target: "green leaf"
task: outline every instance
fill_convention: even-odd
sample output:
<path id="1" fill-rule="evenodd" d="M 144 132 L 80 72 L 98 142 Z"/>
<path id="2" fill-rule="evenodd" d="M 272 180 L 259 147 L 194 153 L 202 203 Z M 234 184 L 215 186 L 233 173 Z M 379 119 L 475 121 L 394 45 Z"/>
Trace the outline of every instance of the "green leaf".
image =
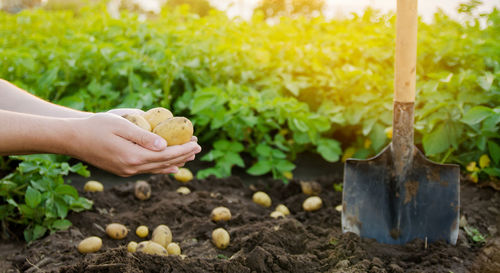
<path id="1" fill-rule="evenodd" d="M 66 218 L 66 217 L 68 213 L 68 206 L 64 200 L 65 199 L 60 198 L 56 198 L 55 201 L 55 205 L 57 213 L 57 216 L 61 218 L 61 219 Z"/>
<path id="2" fill-rule="evenodd" d="M 224 152 L 223 152 L 219 150 L 212 150 L 210 151 L 202 157 L 201 158 L 200 160 L 205 161 L 213 161 L 224 156 Z"/>
<path id="3" fill-rule="evenodd" d="M 483 171 L 489 175 L 497 177 L 500 177 L 500 168 L 485 168 L 481 170 Z"/>
<path id="4" fill-rule="evenodd" d="M 379 151 L 384 145 L 386 141 L 387 137 L 386 138 L 385 130 L 384 126 L 383 126 L 378 123 L 376 123 L 372 128 L 369 137 L 372 143 L 373 148 L 375 151 Z"/>
<path id="5" fill-rule="evenodd" d="M 51 229 L 60 230 L 65 230 L 69 228 L 72 224 L 69 220 L 64 219 L 61 219 L 54 221 L 51 226 L 53 228 Z"/>
<path id="6" fill-rule="evenodd" d="M 69 185 L 64 184 L 62 185 L 58 185 L 55 190 L 56 193 L 62 195 L 69 195 L 75 198 L 78 198 L 78 194 L 77 190 L 73 187 Z"/>
<path id="7" fill-rule="evenodd" d="M 224 159 L 226 162 L 230 162 L 232 166 L 233 165 L 236 165 L 240 167 L 244 167 L 244 163 L 242 159 L 238 153 L 229 152 L 225 154 Z"/>
<path id="8" fill-rule="evenodd" d="M 203 94 L 196 96 L 192 102 L 191 113 L 195 114 L 200 112 L 204 110 L 215 103 L 217 101 L 217 97 L 210 93 L 206 94 Z"/>
<path id="9" fill-rule="evenodd" d="M 47 229 L 46 227 L 36 224 L 33 230 L 33 240 L 39 239 L 40 238 L 46 233 Z"/>
<path id="10" fill-rule="evenodd" d="M 469 125 L 474 125 L 480 123 L 480 122 L 494 114 L 493 110 L 487 107 L 481 106 L 477 106 L 472 108 L 463 116 L 462 121 L 463 122 Z"/>
<path id="11" fill-rule="evenodd" d="M 279 161 L 274 161 L 275 163 L 275 167 L 278 171 L 283 172 L 287 171 L 291 171 L 295 169 L 295 165 L 291 162 L 287 160 L 277 160 Z"/>
<path id="12" fill-rule="evenodd" d="M 38 190 L 34 189 L 30 186 L 28 186 L 28 187 L 25 194 L 25 202 L 29 207 L 33 208 L 37 207 L 40 203 L 42 199 L 41 193 Z"/>
<path id="13" fill-rule="evenodd" d="M 272 148 L 269 146 L 265 144 L 260 144 L 256 147 L 256 151 L 259 157 L 269 157 L 271 156 Z"/>
<path id="14" fill-rule="evenodd" d="M 491 72 L 486 72 L 485 75 L 477 78 L 477 82 L 479 85 L 483 90 L 488 91 L 490 90 L 492 85 L 495 78 L 494 74 L 490 73 Z"/>
<path id="15" fill-rule="evenodd" d="M 496 166 L 500 164 L 500 145 L 496 143 L 493 141 L 488 141 L 488 145 L 489 153 Z"/>
<path id="16" fill-rule="evenodd" d="M 436 155 L 444 152 L 448 150 L 452 145 L 455 146 L 457 137 L 456 129 L 453 125 L 449 123 L 439 124 L 431 133 L 424 136 L 423 139 L 423 145 L 426 155 Z"/>
<path id="17" fill-rule="evenodd" d="M 335 162 L 339 160 L 342 153 L 341 145 L 337 140 L 323 138 L 318 141 L 318 145 L 316 150 L 323 158 L 329 162 Z"/>
<path id="18" fill-rule="evenodd" d="M 267 160 L 263 160 L 259 161 L 247 170 L 247 174 L 248 173 L 255 176 L 262 175 L 268 173 L 272 168 L 272 162 L 271 162 Z"/>

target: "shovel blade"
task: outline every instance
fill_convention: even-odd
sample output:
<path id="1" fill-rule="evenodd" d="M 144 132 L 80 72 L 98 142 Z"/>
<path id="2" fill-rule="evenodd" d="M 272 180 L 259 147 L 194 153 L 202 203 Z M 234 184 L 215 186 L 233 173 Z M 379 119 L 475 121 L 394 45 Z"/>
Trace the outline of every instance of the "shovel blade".
<path id="1" fill-rule="evenodd" d="M 455 245 L 458 236 L 459 220 L 459 167 L 451 164 L 437 164 L 429 160 L 414 146 L 413 160 L 409 170 L 403 179 L 397 182 L 395 178 L 390 145 L 378 155 L 368 160 L 348 159 L 345 164 L 343 195 L 342 228 L 343 232 L 353 232 L 362 237 L 375 239 L 379 242 L 390 244 L 404 244 L 418 238 L 431 242 L 439 240 L 445 240 L 449 243 Z"/>

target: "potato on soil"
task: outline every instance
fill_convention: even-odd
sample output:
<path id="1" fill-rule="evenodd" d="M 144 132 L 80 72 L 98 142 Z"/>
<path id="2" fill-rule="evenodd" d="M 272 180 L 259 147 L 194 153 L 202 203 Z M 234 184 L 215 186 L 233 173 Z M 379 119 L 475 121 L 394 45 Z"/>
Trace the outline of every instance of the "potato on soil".
<path id="1" fill-rule="evenodd" d="M 191 171 L 189 169 L 185 168 L 179 168 L 179 170 L 178 172 L 174 174 L 174 178 L 178 181 L 185 183 L 186 183 L 192 180 L 193 179 L 193 175 Z"/>
<path id="2" fill-rule="evenodd" d="M 311 196 L 313 197 L 308 197 L 303 203 L 303 209 L 306 211 L 314 211 L 320 209 L 322 206 L 322 201 L 320 197 L 316 196 Z"/>
<path id="3" fill-rule="evenodd" d="M 189 188 L 185 187 L 179 187 L 176 191 L 176 192 L 181 194 L 186 195 L 192 192 L 191 191 Z"/>
<path id="4" fill-rule="evenodd" d="M 142 225 L 138 227 L 137 226 L 136 232 L 137 236 L 141 238 L 144 238 L 148 236 L 149 232 L 148 227 L 143 225 Z"/>
<path id="5" fill-rule="evenodd" d="M 165 247 L 169 246 L 167 245 L 172 242 L 172 235 L 171 231 L 168 226 L 164 225 L 159 225 L 153 230 L 151 241 L 155 242 L 159 244 L 164 247 Z"/>
<path id="6" fill-rule="evenodd" d="M 122 117 L 128 120 L 144 130 L 151 131 L 151 126 L 149 123 L 143 116 L 139 115 L 130 115 L 126 114 L 122 116 Z"/>
<path id="7" fill-rule="evenodd" d="M 87 192 L 102 192 L 104 188 L 102 183 L 101 183 L 97 181 L 92 180 L 87 182 L 86 183 L 84 186 L 84 191 Z"/>
<path id="8" fill-rule="evenodd" d="M 228 221 L 230 220 L 232 216 L 230 211 L 228 208 L 221 206 L 222 207 L 217 207 L 213 209 L 210 216 L 212 220 L 216 222 L 221 221 Z"/>
<path id="9" fill-rule="evenodd" d="M 282 204 L 278 204 L 280 205 L 276 206 L 275 211 L 279 211 L 280 212 L 284 214 L 282 215 L 286 215 L 285 216 L 290 214 L 290 212 L 288 208 L 284 205 Z"/>
<path id="10" fill-rule="evenodd" d="M 146 181 L 142 180 L 138 180 L 135 184 L 134 189 L 134 193 L 137 199 L 138 198 L 140 200 L 146 200 L 150 198 L 151 194 L 151 186 Z"/>
<path id="11" fill-rule="evenodd" d="M 133 241 L 132 241 L 128 243 L 127 248 L 128 252 L 132 253 L 136 252 L 137 246 L 138 246 L 137 242 Z"/>
<path id="12" fill-rule="evenodd" d="M 167 250 L 161 245 L 155 242 L 151 241 L 148 241 L 143 244 L 142 243 L 142 242 L 138 245 L 136 251 L 138 252 L 142 252 L 148 254 L 164 256 L 167 256 L 168 254 Z"/>
<path id="13" fill-rule="evenodd" d="M 317 182 L 313 181 L 300 181 L 301 188 L 303 193 L 307 195 L 317 195 L 321 193 L 322 189 L 321 185 Z"/>
<path id="14" fill-rule="evenodd" d="M 169 244 L 168 244 L 167 248 L 166 248 L 169 255 L 179 255 L 181 254 L 181 250 L 179 245 L 177 243 L 173 243 L 173 242 Z"/>
<path id="15" fill-rule="evenodd" d="M 118 223 L 113 223 L 106 226 L 106 232 L 108 235 L 110 237 L 114 239 L 122 239 L 126 237 L 128 233 L 128 229 L 123 225 Z"/>
<path id="16" fill-rule="evenodd" d="M 102 246 L 102 239 L 96 236 L 92 236 L 86 238 L 80 242 L 77 248 L 80 253 L 90 253 L 97 252 Z"/>
<path id="17" fill-rule="evenodd" d="M 168 146 L 179 145 L 184 144 L 190 141 L 193 135 L 193 126 L 190 120 L 184 117 L 175 117 L 168 119 L 159 124 L 154 128 L 153 133 L 154 133 L 162 137 L 166 140 Z"/>
<path id="18" fill-rule="evenodd" d="M 259 191 L 254 193 L 252 198 L 254 202 L 262 206 L 266 207 L 270 207 L 272 202 L 270 197 L 265 192 Z"/>
<path id="19" fill-rule="evenodd" d="M 158 107 L 150 109 L 143 114 L 142 115 L 146 121 L 150 124 L 151 130 L 153 130 L 157 125 L 166 120 L 173 117 L 173 114 L 168 109 L 161 107 Z"/>
<path id="20" fill-rule="evenodd" d="M 274 211 L 270 214 L 270 218 L 271 217 L 275 219 L 280 218 L 280 217 L 283 218 L 286 216 L 281 212 L 279 211 Z"/>
<path id="21" fill-rule="evenodd" d="M 225 229 L 221 228 L 216 228 L 212 233 L 212 241 L 216 247 L 220 249 L 224 249 L 229 245 L 230 241 L 230 236 L 228 232 Z"/>

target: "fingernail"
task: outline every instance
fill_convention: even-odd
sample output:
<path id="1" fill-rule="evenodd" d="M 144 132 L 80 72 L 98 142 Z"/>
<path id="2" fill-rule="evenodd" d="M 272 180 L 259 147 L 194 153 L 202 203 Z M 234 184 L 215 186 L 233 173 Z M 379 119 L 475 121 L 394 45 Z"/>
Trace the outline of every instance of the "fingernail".
<path id="1" fill-rule="evenodd" d="M 159 150 L 164 149 L 167 143 L 166 142 L 163 138 L 156 138 L 154 142 L 154 147 Z"/>
<path id="2" fill-rule="evenodd" d="M 198 145 L 197 144 L 193 150 L 194 153 L 199 153 L 201 150 L 201 146 Z"/>

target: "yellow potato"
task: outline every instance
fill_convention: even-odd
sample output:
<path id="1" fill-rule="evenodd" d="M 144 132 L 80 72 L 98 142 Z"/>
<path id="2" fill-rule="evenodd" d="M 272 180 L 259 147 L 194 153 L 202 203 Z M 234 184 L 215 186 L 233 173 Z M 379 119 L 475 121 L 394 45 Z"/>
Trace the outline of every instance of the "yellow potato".
<path id="1" fill-rule="evenodd" d="M 148 240 L 145 244 L 141 245 L 142 243 L 137 246 L 137 250 L 136 251 L 154 255 L 167 256 L 168 254 L 167 250 L 161 245 L 155 242 L 149 241 Z"/>
<path id="2" fill-rule="evenodd" d="M 128 233 L 128 229 L 123 225 L 118 223 L 113 223 L 106 226 L 106 232 L 108 235 L 110 237 L 114 239 L 122 239 L 126 237 Z"/>
<path id="3" fill-rule="evenodd" d="M 303 209 L 306 211 L 314 211 L 320 209 L 322 206 L 322 201 L 320 197 L 316 196 L 311 196 L 313 197 L 308 197 L 303 203 Z"/>
<path id="4" fill-rule="evenodd" d="M 220 206 L 222 207 L 217 207 L 212 210 L 211 215 L 211 219 L 216 222 L 221 221 L 228 221 L 230 220 L 232 216 L 230 211 L 228 208 L 224 207 Z"/>
<path id="5" fill-rule="evenodd" d="M 138 180 L 135 184 L 134 189 L 134 193 L 137 199 L 138 198 L 140 200 L 146 200 L 150 198 L 151 194 L 151 188 L 149 184 L 146 181 L 142 180 Z"/>
<path id="6" fill-rule="evenodd" d="M 159 124 L 154 128 L 153 133 L 157 134 L 166 140 L 168 146 L 178 145 L 186 143 L 190 141 L 193 135 L 193 126 L 190 120 L 184 117 L 174 117 L 169 119 L 168 119 Z"/>
<path id="7" fill-rule="evenodd" d="M 169 244 L 168 244 L 167 248 L 166 248 L 169 255 L 179 255 L 181 254 L 181 250 L 179 245 L 177 243 L 173 243 L 173 242 Z"/>
<path id="8" fill-rule="evenodd" d="M 125 114 L 123 117 L 136 125 L 141 128 L 148 131 L 151 131 L 151 126 L 149 123 L 143 116 L 139 115 L 132 115 Z"/>
<path id="9" fill-rule="evenodd" d="M 216 247 L 220 249 L 224 249 L 229 245 L 230 241 L 230 236 L 228 232 L 225 229 L 221 228 L 216 228 L 212 233 L 212 241 Z"/>
<path id="10" fill-rule="evenodd" d="M 193 175 L 191 171 L 189 169 L 185 168 L 179 168 L 179 170 L 178 172 L 174 174 L 174 178 L 178 181 L 185 183 L 186 183 L 192 180 L 193 179 Z"/>
<path id="11" fill-rule="evenodd" d="M 321 193 L 322 189 L 321 185 L 317 182 L 313 181 L 300 181 L 301 188 L 303 193 L 307 195 L 317 195 Z"/>
<path id="12" fill-rule="evenodd" d="M 136 232 L 137 236 L 141 237 L 139 238 L 144 238 L 148 236 L 149 231 L 147 226 L 142 225 L 138 227 L 137 226 Z"/>
<path id="13" fill-rule="evenodd" d="M 171 231 L 168 226 L 164 225 L 159 225 L 153 230 L 151 241 L 155 242 L 159 244 L 164 247 L 165 247 L 169 246 L 167 245 L 172 242 L 172 235 Z"/>
<path id="14" fill-rule="evenodd" d="M 136 249 L 136 251 L 139 251 L 144 248 L 147 244 L 151 242 L 150 240 L 146 240 L 148 241 L 143 241 L 137 244 Z"/>
<path id="15" fill-rule="evenodd" d="M 133 241 L 132 241 L 128 243 L 127 248 L 128 252 L 134 253 L 134 251 L 135 253 L 138 245 L 137 242 Z"/>
<path id="16" fill-rule="evenodd" d="M 87 182 L 86 183 L 84 186 L 84 191 L 87 192 L 102 192 L 103 190 L 103 184 L 97 181 L 92 180 Z"/>
<path id="17" fill-rule="evenodd" d="M 173 117 L 173 114 L 168 109 L 161 107 L 156 107 L 158 108 L 154 108 L 150 109 L 142 115 L 146 121 L 150 124 L 151 130 L 153 130 L 157 125 L 166 120 Z"/>
<path id="18" fill-rule="evenodd" d="M 280 212 L 285 216 L 290 214 L 290 212 L 288 208 L 284 205 L 283 204 L 279 204 L 279 205 L 275 207 L 277 208 L 275 210 Z"/>
<path id="19" fill-rule="evenodd" d="M 266 207 L 270 207 L 272 202 L 270 196 L 265 193 L 261 191 L 259 191 L 254 193 L 252 198 L 254 202 L 262 206 Z"/>
<path id="20" fill-rule="evenodd" d="M 180 187 L 175 191 L 181 194 L 186 195 L 190 193 L 191 193 L 190 189 L 186 187 Z"/>
<path id="21" fill-rule="evenodd" d="M 86 238 L 80 242 L 77 248 L 80 253 L 90 253 L 97 252 L 102 246 L 102 239 L 96 236 L 92 236 Z"/>
<path id="22" fill-rule="evenodd" d="M 270 214 L 270 218 L 271 217 L 276 219 L 281 217 L 282 218 L 286 217 L 285 216 L 282 212 L 278 211 L 274 211 Z"/>

